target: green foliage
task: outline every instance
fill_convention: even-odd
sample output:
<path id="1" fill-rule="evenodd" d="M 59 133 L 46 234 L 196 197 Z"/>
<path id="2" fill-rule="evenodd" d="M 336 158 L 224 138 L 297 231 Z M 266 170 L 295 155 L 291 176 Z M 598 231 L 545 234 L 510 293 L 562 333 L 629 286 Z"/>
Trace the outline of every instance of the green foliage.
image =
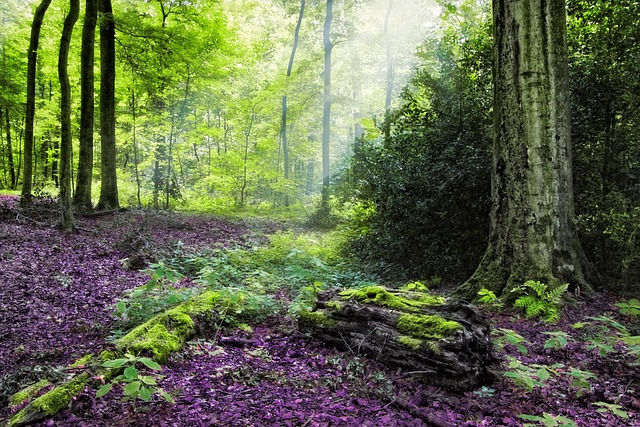
<path id="1" fill-rule="evenodd" d="M 507 344 L 513 345 L 521 354 L 526 355 L 528 354 L 528 349 L 522 344 L 531 344 L 526 339 L 512 330 L 504 328 L 500 328 L 492 331 L 493 341 L 494 345 L 498 351 L 502 351 Z"/>
<path id="2" fill-rule="evenodd" d="M 114 385 L 120 385 L 123 390 L 123 399 L 134 400 L 139 399 L 145 402 L 149 402 L 154 394 L 158 394 L 170 403 L 174 403 L 173 398 L 167 393 L 162 388 L 158 387 L 158 380 L 164 377 L 157 374 L 145 375 L 138 369 L 142 366 L 154 371 L 160 371 L 161 367 L 158 363 L 151 359 L 146 357 L 139 357 L 126 353 L 124 357 L 106 361 L 100 366 L 107 368 L 120 370 L 122 372 L 97 390 L 96 397 L 101 398 L 110 392 Z"/>
<path id="3" fill-rule="evenodd" d="M 617 404 L 610 403 L 604 402 L 596 402 L 591 404 L 597 406 L 598 406 L 597 412 L 605 413 L 609 413 L 617 416 L 623 419 L 628 419 L 629 415 L 623 408 L 623 407 Z"/>
<path id="4" fill-rule="evenodd" d="M 526 414 L 521 414 L 517 416 L 527 421 L 535 421 L 537 424 L 527 423 L 522 424 L 525 427 L 533 427 L 541 425 L 547 427 L 577 427 L 577 424 L 569 418 L 559 415 L 555 416 L 544 412 L 542 416 L 538 416 Z"/>
<path id="5" fill-rule="evenodd" d="M 546 349 L 551 349 L 560 350 L 566 348 L 569 342 L 573 341 L 570 335 L 564 332 L 558 331 L 551 332 L 544 332 L 545 335 L 550 335 L 551 337 L 545 342 L 544 347 Z"/>
<path id="6" fill-rule="evenodd" d="M 529 280 L 521 286 L 514 288 L 511 292 L 521 295 L 514 301 L 514 308 L 519 308 L 524 310 L 527 318 L 540 317 L 545 321 L 551 323 L 556 322 L 560 317 L 560 307 L 569 285 L 565 284 L 550 289 L 547 285 L 538 281 Z"/>
<path id="7" fill-rule="evenodd" d="M 636 299 L 637 298 L 632 298 L 626 302 L 622 302 L 615 304 L 619 309 L 620 313 L 625 315 L 632 316 L 639 320 L 640 320 L 640 300 Z"/>
<path id="8" fill-rule="evenodd" d="M 509 356 L 507 359 L 509 361 L 508 366 L 509 371 L 503 373 L 504 376 L 512 379 L 516 385 L 523 388 L 528 391 L 532 391 L 535 387 L 544 387 L 547 380 L 548 380 L 553 376 L 559 375 L 557 369 L 562 367 L 562 364 L 556 364 L 551 366 L 536 364 L 527 365 L 515 358 Z"/>

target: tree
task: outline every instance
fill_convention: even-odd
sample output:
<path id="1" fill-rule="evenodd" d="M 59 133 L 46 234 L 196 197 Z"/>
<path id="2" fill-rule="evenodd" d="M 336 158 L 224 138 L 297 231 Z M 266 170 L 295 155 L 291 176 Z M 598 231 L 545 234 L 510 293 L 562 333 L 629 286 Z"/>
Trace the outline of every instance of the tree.
<path id="1" fill-rule="evenodd" d="M 101 145 L 101 191 L 97 209 L 114 209 L 119 207 L 117 179 L 116 149 L 115 96 L 115 68 L 116 64 L 115 47 L 115 24 L 112 9 L 111 0 L 98 0 L 98 11 L 100 15 L 100 61 L 101 65 L 100 100 L 100 123 Z"/>
<path id="2" fill-rule="evenodd" d="M 72 151 L 71 105 L 71 90 L 68 72 L 68 63 L 69 51 L 73 29 L 78 18 L 79 14 L 79 0 L 70 0 L 70 10 L 64 22 L 59 51 L 58 71 L 61 89 L 61 117 L 60 164 L 60 183 L 59 202 L 61 213 L 61 223 L 62 229 L 66 232 L 71 232 L 75 231 L 75 227 L 71 202 L 71 173 Z"/>
<path id="3" fill-rule="evenodd" d="M 286 182 L 290 179 L 289 148 L 287 138 L 287 93 L 286 91 L 282 98 L 281 136 L 284 161 L 284 176 Z M 304 15 L 305 5 L 305 0 L 301 0 L 300 9 L 295 31 L 294 38 L 286 75 L 288 84 L 291 75 L 295 56 L 299 41 L 300 29 Z M 289 195 L 287 191 L 285 198 L 285 206 L 289 207 Z"/>
<path id="4" fill-rule="evenodd" d="M 483 287 L 506 296 L 515 287 L 530 279 L 539 280 L 553 286 L 568 282 L 585 292 L 591 290 L 584 276 L 585 257 L 573 225 L 574 216 L 566 30 L 565 1 L 524 0 L 516 2 L 493 0 L 495 50 L 494 56 L 494 128 L 492 186 L 492 203 L 489 245 L 477 269 L 470 279 L 458 289 L 459 293 L 472 297 Z"/>
<path id="5" fill-rule="evenodd" d="M 333 17 L 333 0 L 326 0 L 326 16 L 323 31 L 324 57 L 324 102 L 322 136 L 322 199 L 323 209 L 327 209 L 329 198 L 330 170 L 330 155 L 331 113 L 331 61 L 333 45 L 331 38 L 331 25 Z"/>
<path id="6" fill-rule="evenodd" d="M 81 107 L 80 130 L 80 139 L 78 173 L 74 201 L 74 205 L 80 208 L 88 210 L 92 209 L 91 191 L 92 181 L 93 159 L 94 103 L 94 56 L 95 32 L 97 20 L 97 7 L 96 0 L 86 0 L 86 5 L 82 36 L 81 69 Z"/>
<path id="7" fill-rule="evenodd" d="M 24 154 L 23 184 L 21 194 L 21 205 L 27 205 L 31 204 L 32 190 L 33 158 L 34 125 L 35 113 L 36 65 L 37 67 L 37 54 L 41 27 L 46 12 L 52 0 L 42 0 L 40 4 L 36 9 L 33 20 L 28 53 L 27 90 L 26 106 L 25 127 Z"/>

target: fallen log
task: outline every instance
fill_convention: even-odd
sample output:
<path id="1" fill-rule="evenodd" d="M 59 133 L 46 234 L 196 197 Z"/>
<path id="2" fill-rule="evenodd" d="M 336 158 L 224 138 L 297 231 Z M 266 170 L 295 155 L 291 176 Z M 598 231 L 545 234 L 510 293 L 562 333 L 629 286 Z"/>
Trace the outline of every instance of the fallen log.
<path id="1" fill-rule="evenodd" d="M 421 292 L 391 290 L 380 286 L 370 286 L 358 290 L 330 291 L 319 294 L 314 310 L 301 313 L 298 323 L 299 329 L 339 349 L 373 358 L 391 366 L 399 367 L 408 375 L 414 375 L 426 383 L 460 391 L 466 391 L 490 382 L 492 377 L 489 368 L 495 362 L 490 337 L 490 327 L 487 319 L 471 306 L 459 301 L 450 301 Z"/>

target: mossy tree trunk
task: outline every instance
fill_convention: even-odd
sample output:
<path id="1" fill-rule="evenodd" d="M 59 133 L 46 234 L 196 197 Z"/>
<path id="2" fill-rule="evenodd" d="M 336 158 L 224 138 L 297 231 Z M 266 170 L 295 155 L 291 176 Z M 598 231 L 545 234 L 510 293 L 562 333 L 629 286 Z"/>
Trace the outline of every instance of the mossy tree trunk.
<path id="1" fill-rule="evenodd" d="M 494 129 L 491 222 L 489 244 L 481 263 L 472 277 L 457 290 L 459 294 L 474 298 L 479 289 L 486 288 L 507 297 L 511 289 L 530 279 L 543 281 L 551 286 L 567 282 L 586 293 L 592 291 L 583 274 L 586 259 L 573 226 L 574 217 L 568 71 L 566 41 L 566 13 L 564 0 L 494 0 Z"/>
<path id="2" fill-rule="evenodd" d="M 58 70 L 61 89 L 61 129 L 60 152 L 60 183 L 59 202 L 61 214 L 61 223 L 62 229 L 66 232 L 75 232 L 75 226 L 71 202 L 71 178 L 72 144 L 71 107 L 71 91 L 68 73 L 68 59 L 72 33 L 79 16 L 79 0 L 70 0 L 70 9 L 64 23 L 59 52 Z"/>

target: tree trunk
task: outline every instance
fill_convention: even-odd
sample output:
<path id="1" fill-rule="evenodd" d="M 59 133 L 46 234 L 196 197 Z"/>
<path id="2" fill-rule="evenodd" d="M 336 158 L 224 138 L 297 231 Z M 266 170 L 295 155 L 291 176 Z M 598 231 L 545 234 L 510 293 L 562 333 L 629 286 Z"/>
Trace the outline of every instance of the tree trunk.
<path id="1" fill-rule="evenodd" d="M 473 298 L 482 287 L 507 296 L 512 288 L 530 279 L 539 280 L 553 286 L 567 282 L 586 293 L 592 290 L 584 278 L 585 257 L 573 226 L 574 218 L 569 106 L 569 92 L 566 39 L 565 1 L 526 0 L 518 1 L 494 0 L 494 132 L 491 223 L 489 245 L 478 268 L 472 277 L 458 289 L 459 293 Z"/>
<path id="2" fill-rule="evenodd" d="M 34 127 L 35 111 L 35 100 L 36 78 L 37 56 L 39 41 L 40 31 L 45 14 L 52 0 L 42 0 L 35 12 L 31 31 L 28 55 L 27 84 L 26 114 L 25 119 L 24 158 L 23 183 L 21 194 L 21 205 L 26 206 L 31 205 L 32 194 L 33 160 Z"/>
<path id="3" fill-rule="evenodd" d="M 333 0 L 326 0 L 326 17 L 323 32 L 324 54 L 324 97 L 323 127 L 322 148 L 322 206 L 324 210 L 328 209 L 330 176 L 330 141 L 331 121 L 330 117 L 331 113 L 331 78 L 332 54 L 333 44 L 331 41 L 331 27 L 333 16 Z"/>
<path id="4" fill-rule="evenodd" d="M 391 119 L 391 105 L 394 81 L 394 57 L 392 49 L 392 41 L 389 32 L 389 22 L 393 8 L 393 0 L 389 0 L 387 11 L 384 24 L 384 37 L 385 49 L 387 64 L 386 92 L 385 101 L 384 135 L 386 140 L 390 139 Z"/>
<path id="5" fill-rule="evenodd" d="M 286 128 L 287 124 L 287 94 L 285 91 L 285 94 L 282 98 L 282 109 L 281 130 L 281 134 L 284 163 L 284 172 L 285 184 L 287 184 L 290 177 L 290 168 L 289 147 L 287 137 L 287 132 Z M 300 29 L 304 14 L 305 6 L 305 0 L 301 0 L 300 9 L 294 36 L 293 44 L 286 75 L 287 79 L 287 87 L 289 82 L 296 52 L 298 46 Z M 289 196 L 288 191 L 286 191 L 285 198 L 285 207 L 289 207 Z"/>
<path id="6" fill-rule="evenodd" d="M 58 65 L 58 69 L 61 91 L 61 130 L 60 153 L 60 183 L 59 202 L 61 213 L 61 225 L 63 230 L 69 233 L 75 231 L 75 227 L 71 202 L 71 177 L 72 147 L 71 108 L 71 90 L 67 68 L 70 44 L 74 26 L 77 21 L 79 14 L 79 0 L 70 0 L 70 8 L 69 13 L 65 20 L 60 45 Z"/>
<path id="7" fill-rule="evenodd" d="M 17 184 L 16 180 L 16 176 L 14 164 L 13 153 L 12 139 L 11 132 L 11 128 L 10 111 L 8 107 L 5 110 L 6 136 L 7 144 L 7 159 L 9 172 L 10 184 L 10 189 L 15 189 Z"/>
<path id="8" fill-rule="evenodd" d="M 119 207 L 116 166 L 115 105 L 115 24 L 112 11 L 111 0 L 98 0 L 98 11 L 101 15 L 100 22 L 100 67 L 101 71 L 100 94 L 100 119 L 101 141 L 101 190 L 97 210 L 114 209 Z"/>
<path id="9" fill-rule="evenodd" d="M 352 290 L 336 293 L 332 291 L 319 294 L 314 311 L 300 313 L 299 328 L 330 345 L 357 355 L 365 355 L 389 365 L 397 367 L 427 383 L 465 392 L 491 380 L 492 376 L 488 369 L 495 361 L 491 345 L 489 322 L 472 307 L 457 301 L 450 302 L 419 292 L 408 292 L 392 291 L 376 285 L 358 290 Z"/>
<path id="10" fill-rule="evenodd" d="M 86 0 L 86 6 L 82 36 L 81 69 L 81 104 L 80 137 L 78 172 L 76 190 L 74 198 L 74 206 L 88 211 L 92 210 L 92 187 L 94 114 L 94 58 L 95 31 L 97 20 L 97 7 L 96 0 Z"/>

